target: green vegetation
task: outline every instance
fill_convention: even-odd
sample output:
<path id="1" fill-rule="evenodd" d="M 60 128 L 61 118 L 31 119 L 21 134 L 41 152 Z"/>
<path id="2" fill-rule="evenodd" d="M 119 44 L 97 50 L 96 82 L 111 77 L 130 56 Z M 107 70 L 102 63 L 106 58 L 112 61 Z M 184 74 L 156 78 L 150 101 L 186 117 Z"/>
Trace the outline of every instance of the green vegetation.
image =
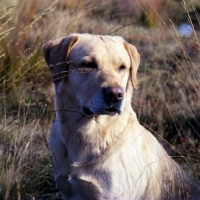
<path id="1" fill-rule="evenodd" d="M 187 170 L 196 181 L 200 183 L 200 78 L 200 59 L 199 22 L 200 4 L 198 0 L 167 1 L 163 0 L 129 0 L 125 1 L 113 0 L 104 1 L 52 0 L 44 1 L 34 0 L 8 0 L 0 2 L 0 116 L 0 199 L 10 200 L 31 199 L 42 199 L 45 195 L 45 199 L 59 199 L 54 185 L 50 159 L 50 152 L 47 146 L 48 135 L 51 124 L 54 118 L 53 89 L 51 82 L 51 75 L 43 59 L 41 47 L 46 41 L 75 32 L 87 32 L 95 34 L 103 34 L 120 35 L 137 47 L 141 57 L 141 63 L 138 74 L 139 89 L 133 93 L 133 107 L 142 123 L 155 134 L 158 139 L 162 142 L 169 154 Z M 193 33 L 189 36 L 181 35 L 177 27 L 184 23 L 189 25 Z"/>

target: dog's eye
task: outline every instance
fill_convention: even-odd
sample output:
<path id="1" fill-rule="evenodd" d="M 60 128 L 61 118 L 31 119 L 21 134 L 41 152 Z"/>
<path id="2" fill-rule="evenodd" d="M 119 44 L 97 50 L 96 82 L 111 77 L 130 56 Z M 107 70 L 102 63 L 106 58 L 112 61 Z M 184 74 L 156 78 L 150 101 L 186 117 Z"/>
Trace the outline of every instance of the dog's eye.
<path id="1" fill-rule="evenodd" d="M 97 68 L 97 64 L 94 62 L 84 62 L 81 64 L 83 67 L 92 68 Z"/>
<path id="2" fill-rule="evenodd" d="M 118 69 L 119 71 L 123 71 L 127 69 L 124 65 L 121 65 Z"/>

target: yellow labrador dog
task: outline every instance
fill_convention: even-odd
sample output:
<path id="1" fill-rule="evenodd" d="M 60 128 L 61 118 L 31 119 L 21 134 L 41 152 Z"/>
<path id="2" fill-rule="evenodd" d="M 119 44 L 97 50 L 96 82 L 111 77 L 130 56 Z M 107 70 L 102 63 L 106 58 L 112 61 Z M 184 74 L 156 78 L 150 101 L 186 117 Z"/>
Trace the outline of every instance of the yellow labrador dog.
<path id="1" fill-rule="evenodd" d="M 51 70 L 55 89 L 56 119 L 53 123 L 49 142 L 52 153 L 52 160 L 56 184 L 62 195 L 65 200 L 149 200 L 200 200 L 200 188 L 186 173 L 183 169 L 171 159 L 153 135 L 140 125 L 131 106 L 131 99 L 133 87 L 137 88 L 136 74 L 140 61 L 140 57 L 136 48 L 132 45 L 126 42 L 120 37 L 84 34 L 74 34 L 46 43 L 43 47 L 45 61 Z"/>

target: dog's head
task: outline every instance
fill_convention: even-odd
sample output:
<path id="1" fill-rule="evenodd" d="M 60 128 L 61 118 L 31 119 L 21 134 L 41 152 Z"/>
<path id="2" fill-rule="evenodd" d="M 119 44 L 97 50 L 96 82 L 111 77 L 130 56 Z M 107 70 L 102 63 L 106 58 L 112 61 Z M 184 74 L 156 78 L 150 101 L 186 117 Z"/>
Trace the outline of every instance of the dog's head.
<path id="1" fill-rule="evenodd" d="M 137 83 L 136 74 L 139 66 L 140 58 L 136 48 L 132 45 L 124 41 L 121 37 L 117 37 L 85 34 L 74 34 L 67 37 L 60 38 L 46 43 L 43 47 L 44 57 L 47 64 L 50 68 L 52 73 L 53 82 L 55 86 L 56 94 L 56 101 L 59 101 L 57 105 L 64 106 L 75 106 L 81 113 L 88 115 L 96 115 L 105 114 L 112 115 L 117 113 L 119 114 L 123 112 L 127 100 L 127 96 L 133 91 L 130 88 L 131 82 L 134 88 L 137 88 Z M 64 109 L 60 107 L 59 109 Z"/>

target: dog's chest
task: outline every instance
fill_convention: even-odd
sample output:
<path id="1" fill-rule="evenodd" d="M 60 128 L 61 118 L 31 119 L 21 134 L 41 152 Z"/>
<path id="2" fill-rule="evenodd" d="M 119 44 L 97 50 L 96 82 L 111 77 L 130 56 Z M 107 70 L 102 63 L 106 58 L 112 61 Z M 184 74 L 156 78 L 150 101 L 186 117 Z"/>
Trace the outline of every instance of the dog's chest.
<path id="1" fill-rule="evenodd" d="M 94 182 L 95 184 L 99 185 L 104 194 L 104 200 L 109 199 L 107 200 L 114 199 L 139 199 L 141 195 L 145 193 L 145 189 L 147 186 L 147 181 L 143 178 L 142 174 L 146 173 L 144 169 L 140 164 L 141 160 L 138 157 L 138 163 L 133 163 L 133 160 L 129 159 L 134 156 L 134 151 L 133 149 L 127 152 L 125 149 L 121 148 L 122 149 L 114 149 L 117 151 L 111 155 L 113 156 L 107 156 L 105 155 L 98 159 L 91 161 L 91 163 L 80 163 L 80 165 L 73 168 L 73 174 L 78 174 L 79 178 L 90 182 Z"/>

